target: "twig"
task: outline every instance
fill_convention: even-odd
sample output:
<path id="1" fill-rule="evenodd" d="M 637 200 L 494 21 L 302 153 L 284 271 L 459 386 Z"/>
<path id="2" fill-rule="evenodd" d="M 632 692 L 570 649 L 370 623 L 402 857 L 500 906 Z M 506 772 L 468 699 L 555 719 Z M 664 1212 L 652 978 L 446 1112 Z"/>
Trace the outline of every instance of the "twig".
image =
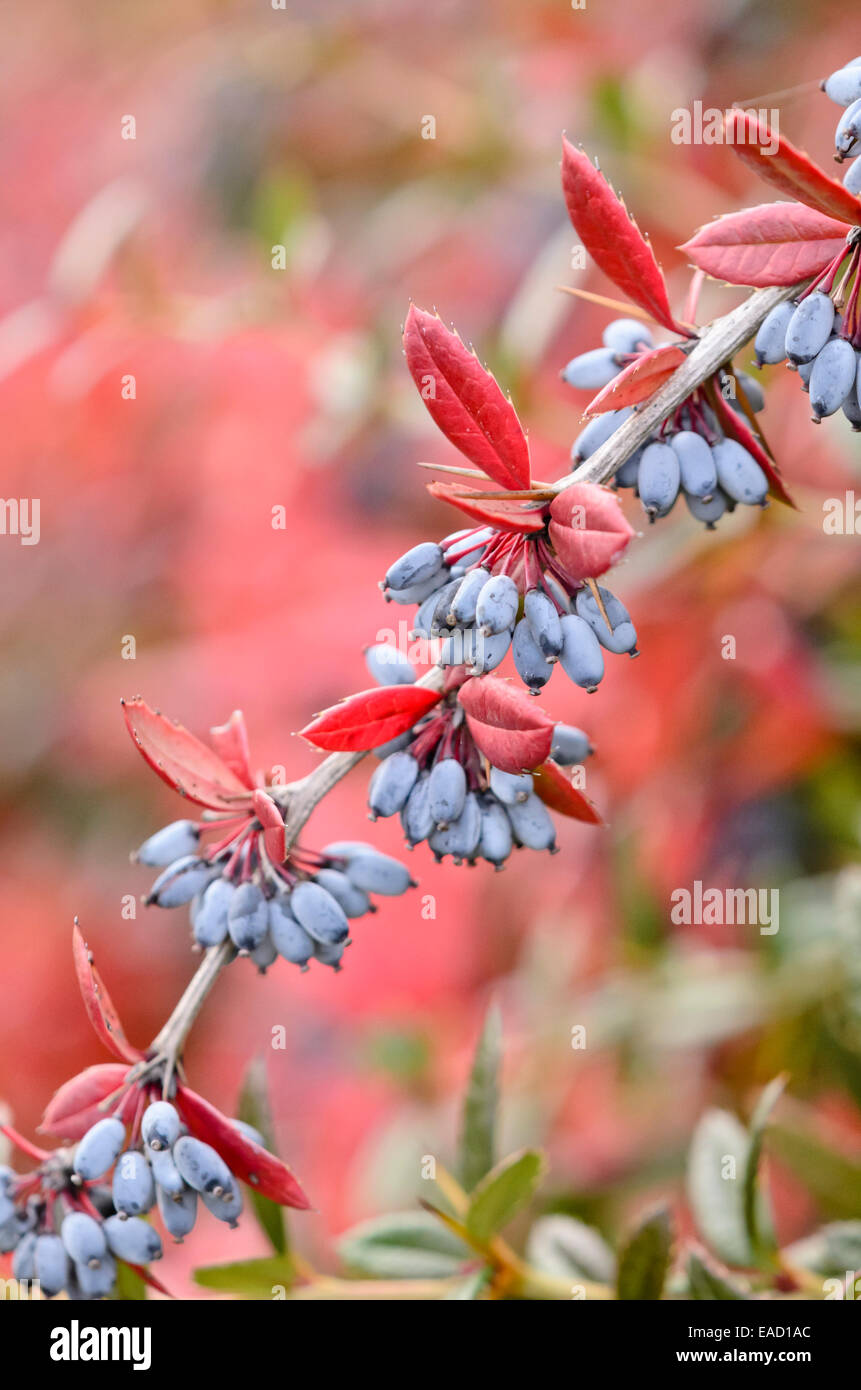
<path id="1" fill-rule="evenodd" d="M 555 494 L 577 482 L 606 483 L 629 456 L 650 437 L 656 427 L 674 411 L 696 387 L 708 378 L 754 336 L 765 317 L 776 305 L 796 294 L 800 286 L 770 288 L 756 291 L 742 304 L 706 329 L 696 346 L 663 387 L 644 403 L 587 459 L 573 471 L 550 485 Z"/>
<path id="2" fill-rule="evenodd" d="M 711 325 L 670 380 L 579 467 L 547 487 L 555 495 L 577 482 L 607 483 L 627 457 L 650 437 L 655 428 L 698 386 L 708 378 L 754 336 L 770 309 L 796 293 L 800 286 L 771 288 L 756 291 L 741 305 Z M 288 849 L 294 844 L 317 804 L 367 755 L 364 751 L 331 754 L 301 782 L 268 789 L 286 812 Z M 231 962 L 236 951 L 229 942 L 208 952 L 152 1047 L 168 1059 L 169 1068 L 174 1069 L 187 1037 L 203 1003 L 225 965 Z M 416 682 L 423 688 L 443 689 L 444 672 L 434 667 Z"/>

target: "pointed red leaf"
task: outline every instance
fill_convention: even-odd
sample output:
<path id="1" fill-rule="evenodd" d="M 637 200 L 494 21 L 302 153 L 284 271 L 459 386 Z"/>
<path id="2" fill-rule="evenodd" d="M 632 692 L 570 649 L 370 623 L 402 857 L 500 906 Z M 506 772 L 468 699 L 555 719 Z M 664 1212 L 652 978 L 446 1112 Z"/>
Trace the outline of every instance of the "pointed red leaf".
<path id="1" fill-rule="evenodd" d="M 664 344 L 643 353 L 598 393 L 585 409 L 584 415 L 588 417 L 640 403 L 648 398 L 669 379 L 686 358 L 684 351 L 676 344 Z"/>
<path id="2" fill-rule="evenodd" d="M 496 768 L 515 774 L 535 768 L 548 757 L 552 741 L 553 721 L 539 708 L 521 686 L 495 677 L 472 678 L 461 689 L 459 698 L 466 715 L 468 727 L 477 747 Z"/>
<path id="3" fill-rule="evenodd" d="M 579 581 L 601 575 L 621 558 L 634 532 L 621 510 L 618 496 L 608 489 L 595 484 L 584 483 L 567 486 L 552 502 L 549 535 L 560 562 L 572 580 Z"/>
<path id="4" fill-rule="evenodd" d="M 521 534 L 529 534 L 542 530 L 545 521 L 543 510 L 532 505 L 532 510 L 526 509 L 529 504 L 519 501 L 510 501 L 503 499 L 483 499 L 474 497 L 473 491 L 458 483 L 435 481 L 427 485 L 429 493 L 437 499 L 450 503 L 475 520 L 495 526 L 499 530 Z"/>
<path id="5" fill-rule="evenodd" d="M 89 1067 L 62 1085 L 55 1093 L 45 1109 L 39 1130 L 71 1142 L 80 1138 L 104 1113 L 98 1109 L 101 1102 L 118 1091 L 128 1074 L 129 1067 L 120 1063 L 105 1063 Z M 133 1090 L 131 1094 L 136 1105 L 136 1096 Z"/>
<path id="6" fill-rule="evenodd" d="M 133 1270 L 144 1283 L 169 1298 L 173 1299 L 174 1297 L 162 1282 L 154 1275 L 149 1267 L 133 1264 L 127 1261 L 121 1261 Z"/>
<path id="7" fill-rule="evenodd" d="M 265 850 L 271 861 L 276 864 L 281 864 L 286 856 L 286 833 L 284 821 L 280 811 L 271 796 L 261 790 L 255 790 L 253 797 L 253 809 L 263 828 Z"/>
<path id="8" fill-rule="evenodd" d="M 77 978 L 88 1017 L 98 1037 L 115 1056 L 132 1063 L 140 1060 L 144 1054 L 128 1042 L 118 1015 L 101 977 L 93 964 L 91 954 L 76 922 L 73 928 L 73 954 Z"/>
<path id="9" fill-rule="evenodd" d="M 825 216 L 837 218 L 848 224 L 861 224 L 861 201 L 849 192 L 844 185 L 829 177 L 803 153 L 782 136 L 777 136 L 756 112 L 734 108 L 724 113 L 724 141 L 734 152 L 766 182 Z"/>
<path id="10" fill-rule="evenodd" d="M 562 770 L 553 760 L 544 763 L 533 772 L 533 781 L 534 791 L 547 806 L 558 813 L 583 822 L 595 825 L 603 825 L 604 821 L 592 802 L 578 789 L 573 786 L 568 770 Z"/>
<path id="11" fill-rule="evenodd" d="M 176 1105 L 183 1119 L 193 1134 L 216 1149 L 237 1177 L 276 1203 L 301 1209 L 309 1209 L 310 1202 L 293 1174 L 283 1161 L 246 1137 L 219 1111 L 202 1097 L 185 1086 L 177 1086 Z"/>
<path id="12" fill-rule="evenodd" d="M 503 393 L 496 381 L 455 333 L 446 328 L 439 317 L 411 305 L 404 329 L 404 347 L 408 367 L 430 414 L 441 431 L 474 465 L 505 489 L 521 490 L 529 487 L 530 473 L 528 443 L 513 406 Z"/>
<path id="13" fill-rule="evenodd" d="M 689 336 L 689 332 L 674 321 L 663 275 L 650 244 L 641 232 L 605 178 L 582 150 L 578 150 L 563 137 L 562 185 L 570 219 L 584 247 L 598 266 L 631 301 L 641 307 L 657 322 L 674 332 Z"/>
<path id="14" fill-rule="evenodd" d="M 407 731 L 431 708 L 441 699 L 441 693 L 418 685 L 381 687 L 356 693 L 319 714 L 301 733 L 315 746 L 326 751 L 359 751 L 374 748 Z"/>
<path id="15" fill-rule="evenodd" d="M 694 236 L 680 248 L 699 269 L 728 283 L 756 287 L 789 286 L 814 276 L 824 269 L 845 245 L 847 225 L 799 203 L 775 202 L 754 207 L 720 217 L 700 228 Z"/>
<path id="16" fill-rule="evenodd" d="M 774 498 L 795 509 L 798 509 L 786 488 L 778 468 L 750 427 L 746 420 L 736 411 L 731 408 L 720 392 L 716 391 L 709 396 L 716 406 L 724 432 L 734 438 L 753 455 L 767 476 L 770 486 L 769 491 Z"/>
<path id="17" fill-rule="evenodd" d="M 164 781 L 183 796 L 209 809 L 237 811 L 251 807 L 250 791 L 217 752 L 207 747 L 182 726 L 150 708 L 139 698 L 123 703 L 124 714 L 129 731 L 143 757 Z"/>
<path id="18" fill-rule="evenodd" d="M 232 713 L 229 719 L 224 725 L 211 728 L 210 733 L 213 748 L 224 762 L 246 787 L 253 788 L 255 784 L 250 764 L 250 757 L 247 733 L 243 712 L 237 710 Z"/>

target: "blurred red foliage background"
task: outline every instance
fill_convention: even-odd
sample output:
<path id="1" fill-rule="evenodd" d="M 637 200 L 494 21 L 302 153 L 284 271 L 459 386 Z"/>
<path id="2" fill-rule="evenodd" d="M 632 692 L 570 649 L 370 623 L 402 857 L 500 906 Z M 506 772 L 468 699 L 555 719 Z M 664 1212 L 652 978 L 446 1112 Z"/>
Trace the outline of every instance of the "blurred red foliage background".
<path id="1" fill-rule="evenodd" d="M 824 162 L 834 116 L 816 82 L 847 58 L 851 18 L 843 5 L 667 5 L 453 4 L 203 4 L 182 0 L 129 11 L 98 3 L 5 11 L 0 172 L 5 193 L 0 242 L 0 409 L 5 495 L 41 499 L 41 543 L 0 545 L 2 590 L 0 918 L 6 947 L 0 1093 L 27 1133 L 58 1083 L 100 1055 L 72 981 L 70 923 L 77 912 L 133 1039 L 143 1044 L 158 1031 L 194 967 L 184 912 L 121 915 L 122 898 L 148 886 L 128 851 L 179 810 L 127 740 L 118 699 L 139 693 L 199 733 L 243 707 L 256 761 L 300 776 L 319 756 L 293 734 L 317 710 L 367 683 L 361 648 L 405 614 L 384 607 L 375 583 L 396 553 L 460 524 L 425 494 L 417 460 L 454 461 L 421 408 L 400 356 L 399 331 L 409 300 L 438 308 L 494 368 L 528 426 L 538 475 L 562 471 L 585 401 L 557 378 L 566 358 L 596 343 L 608 312 L 558 293 L 561 283 L 612 294 L 596 271 L 570 271 L 572 237 L 557 184 L 560 130 L 594 153 L 652 238 L 680 306 L 689 274 L 676 246 L 712 215 L 769 197 L 722 148 L 673 145 L 670 112 L 697 99 L 720 107 L 779 86 L 782 129 Z M 742 1100 L 778 1066 L 793 1066 L 795 1039 L 737 1002 L 764 988 L 776 944 L 746 928 L 670 928 L 667 901 L 675 885 L 781 883 L 837 871 L 857 854 L 857 774 L 848 695 L 859 634 L 857 538 L 823 533 L 822 501 L 854 486 L 858 449 L 842 418 L 811 428 L 795 378 L 769 368 L 764 428 L 800 508 L 731 519 L 711 536 L 676 514 L 634 544 L 614 586 L 633 610 L 642 642 L 637 662 L 613 661 L 595 697 L 555 681 L 541 702 L 555 717 L 586 726 L 597 748 L 588 786 L 611 828 L 562 827 L 555 860 L 520 854 L 503 874 L 435 865 L 424 846 L 414 856 L 420 890 L 360 924 L 343 974 L 275 966 L 264 980 L 238 961 L 205 1008 L 186 1057 L 190 1082 L 229 1110 L 249 1056 L 266 1053 L 280 1144 L 320 1211 L 293 1221 L 301 1242 L 326 1264 L 329 1238 L 361 1215 L 414 1199 L 417 1155 L 452 1145 L 458 1091 L 488 995 L 504 1002 L 511 1138 L 549 1143 L 554 1190 L 618 1210 L 654 1186 L 677 1193 L 680 1155 L 703 1104 Z M 642 1016 L 580 1057 L 568 1041 L 590 998 L 621 978 L 645 992 L 691 958 L 707 984 L 723 955 L 736 972 L 729 1012 L 714 1034 L 651 1051 Z M 212 1221 L 164 1261 L 163 1279 L 186 1293 L 189 1266 L 264 1248 L 251 1221 L 228 1235 Z M 793 1070 L 808 1102 L 843 1124 L 848 1142 L 861 1143 L 856 1108 L 825 1052 Z M 365 833 L 363 767 L 318 808 L 303 838 L 310 844 Z M 803 1229 L 811 1208 L 784 1175 L 777 1210 L 789 1236 Z M 726 311 L 741 292 L 707 284 L 700 316 Z M 370 832 L 382 849 L 402 852 L 395 824 Z M 270 1050 L 271 1028 L 284 1024 L 287 1050 Z M 737 637 L 737 660 L 721 659 L 724 633 Z M 277 505 L 288 509 L 287 530 L 270 526 Z"/>

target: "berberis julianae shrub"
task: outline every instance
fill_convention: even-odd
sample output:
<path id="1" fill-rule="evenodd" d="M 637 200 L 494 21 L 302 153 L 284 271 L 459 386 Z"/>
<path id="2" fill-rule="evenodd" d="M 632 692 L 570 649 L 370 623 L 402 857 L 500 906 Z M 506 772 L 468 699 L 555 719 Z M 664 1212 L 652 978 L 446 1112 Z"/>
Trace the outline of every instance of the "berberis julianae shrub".
<path id="1" fill-rule="evenodd" d="M 617 489 L 634 487 L 651 522 L 670 513 L 678 497 L 709 528 L 737 506 L 791 501 L 757 418 L 765 403 L 759 385 L 732 363 L 752 338 L 758 365 L 789 359 L 809 393 L 815 421 L 840 410 L 861 429 L 861 202 L 861 58 L 825 81 L 827 95 L 846 108 L 836 131 L 837 156 L 856 160 L 840 185 L 747 112 L 727 112 L 724 142 L 789 200 L 718 217 L 683 247 L 697 268 L 686 303 L 676 315 L 652 250 L 605 179 L 583 152 L 564 141 L 561 181 L 570 218 L 586 250 L 622 293 L 599 347 L 572 360 L 562 374 L 573 389 L 595 392 L 572 450 L 575 471 L 552 481 L 534 479 L 528 440 L 510 400 L 472 352 L 437 316 L 411 306 L 403 333 L 407 366 L 434 423 L 465 460 L 429 491 L 468 518 L 468 526 L 415 545 L 388 566 L 381 585 L 385 600 L 415 609 L 411 628 L 426 672 L 392 645 L 367 648 L 367 665 L 378 684 L 317 715 L 302 732 L 330 757 L 300 782 L 286 783 L 253 770 L 241 713 L 213 731 L 208 745 L 137 698 L 124 704 L 128 730 L 147 763 L 198 813 L 153 832 L 132 857 L 158 872 L 144 902 L 165 909 L 187 906 L 201 965 L 160 1033 L 145 1051 L 131 1046 L 76 925 L 73 956 L 90 1020 L 116 1061 L 91 1067 L 62 1086 L 45 1111 L 43 1129 L 64 1147 L 44 1151 L 6 1125 L 5 1133 L 35 1165 L 29 1171 L 0 1170 L 0 1244 L 20 1281 L 38 1280 L 44 1296 L 139 1297 L 166 1237 L 183 1241 L 200 1213 L 234 1227 L 243 1209 L 242 1184 L 275 1251 L 273 1259 L 199 1272 L 201 1283 L 267 1298 L 275 1285 L 313 1297 L 350 1297 L 350 1285 L 291 1262 L 280 1208 L 310 1205 L 290 1170 L 276 1155 L 259 1075 L 244 1089 L 240 1119 L 229 1119 L 187 1086 L 182 1060 L 185 1040 L 222 967 L 245 955 L 263 972 L 280 957 L 306 970 L 312 961 L 339 970 L 355 921 L 416 884 L 404 866 L 364 841 L 340 840 L 315 850 L 298 841 L 315 806 L 367 752 L 377 755 L 368 793 L 370 819 L 399 816 L 408 848 L 426 840 L 436 859 L 502 868 L 514 849 L 556 850 L 555 813 L 598 828 L 602 817 L 582 791 L 582 765 L 592 752 L 588 732 L 557 720 L 534 703 L 558 668 L 585 693 L 597 691 L 606 653 L 637 656 L 636 625 L 606 578 L 635 537 Z M 691 1213 L 712 1254 L 676 1249 L 668 1213 L 654 1213 L 614 1252 L 599 1233 L 566 1216 L 538 1219 L 520 1256 L 498 1234 L 535 1193 L 543 1172 L 542 1155 L 526 1150 L 496 1162 L 494 1124 L 500 1028 L 491 1015 L 482 1036 L 465 1104 L 458 1178 L 436 1166 L 441 1205 L 363 1225 L 340 1248 L 349 1274 L 384 1280 L 390 1298 L 746 1298 L 813 1293 L 817 1273 L 858 1266 L 858 1229 L 849 1222 L 827 1228 L 802 1249 L 778 1250 L 758 1174 L 763 1132 L 784 1080 L 768 1086 L 747 1129 L 725 1111 L 708 1112 L 694 1137 L 689 1182 Z M 698 291 L 705 273 L 756 290 L 743 305 L 710 325 L 696 326 Z M 737 1156 L 744 1182 L 719 1184 L 717 1167 L 728 1153 Z"/>

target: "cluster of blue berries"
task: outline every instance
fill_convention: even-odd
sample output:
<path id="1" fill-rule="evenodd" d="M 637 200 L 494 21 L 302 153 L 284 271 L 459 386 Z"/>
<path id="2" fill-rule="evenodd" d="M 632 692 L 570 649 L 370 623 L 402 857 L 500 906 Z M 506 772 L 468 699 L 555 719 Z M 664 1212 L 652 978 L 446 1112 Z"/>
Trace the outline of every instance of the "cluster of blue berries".
<path id="1" fill-rule="evenodd" d="M 840 163 L 849 157 L 852 161 L 843 178 L 844 186 L 856 196 L 861 196 L 861 161 L 857 157 L 861 152 L 861 56 L 853 59 L 842 68 L 832 73 L 821 85 L 827 96 L 838 105 L 845 108 L 835 130 L 835 156 Z"/>
<path id="2" fill-rule="evenodd" d="M 637 656 L 637 637 L 627 609 L 608 589 L 587 585 L 564 585 L 549 567 L 521 593 L 522 574 L 491 573 L 480 546 L 467 552 L 468 564 L 446 565 L 446 556 L 470 544 L 475 534 L 458 532 L 438 545 L 420 543 L 398 559 L 388 570 L 383 591 L 397 602 L 416 602 L 416 585 L 406 589 L 394 587 L 392 580 L 418 572 L 435 560 L 437 551 L 441 559 L 431 578 L 435 586 L 421 599 L 410 636 L 440 642 L 438 664 L 443 668 L 464 666 L 471 675 L 481 675 L 498 667 L 510 650 L 519 680 L 535 695 L 549 682 L 558 663 L 572 682 L 593 693 L 604 676 L 604 651 Z M 416 678 L 406 657 L 397 665 L 390 663 L 387 674 L 372 673 L 385 683 L 405 682 Z M 408 591 L 413 596 L 408 599 L 399 596 Z"/>
<path id="3" fill-rule="evenodd" d="M 349 921 L 376 910 L 369 894 L 398 895 L 414 884 L 405 866 L 365 844 L 355 854 L 335 845 L 318 852 L 293 846 L 285 863 L 273 863 L 264 853 L 260 835 L 230 838 L 205 854 L 200 849 L 201 830 L 219 826 L 217 820 L 202 824 L 183 820 L 171 823 L 150 837 L 133 856 L 142 864 L 163 868 L 144 901 L 166 908 L 189 904 L 193 937 L 198 948 L 214 947 L 230 938 L 239 954 L 247 956 L 263 972 L 279 957 L 306 970 L 311 959 L 339 971 L 345 948 L 349 945 Z"/>
<path id="4" fill-rule="evenodd" d="M 162 1238 L 146 1218 L 155 1205 L 166 1230 L 178 1244 L 194 1228 L 199 1199 L 215 1217 L 235 1227 L 242 1209 L 241 1187 L 216 1149 L 189 1134 L 173 1104 L 160 1098 L 147 1105 L 130 1141 L 125 1123 L 115 1115 L 102 1118 L 89 1128 L 74 1151 L 60 1149 L 43 1161 L 36 1174 L 21 1175 L 6 1167 L 0 1169 L 0 1251 L 12 1254 L 12 1274 L 18 1281 L 38 1281 L 42 1293 L 51 1297 L 65 1291 L 71 1299 L 109 1298 L 117 1284 L 117 1260 L 140 1267 L 162 1258 Z M 263 1146 L 262 1135 L 237 1119 L 231 1122 L 252 1141 Z"/>
<path id="5" fill-rule="evenodd" d="M 438 863 L 449 855 L 456 864 L 473 864 L 481 858 L 500 869 L 515 847 L 556 852 L 555 828 L 551 816 L 534 789 L 534 777 L 527 772 L 516 775 L 492 766 L 478 751 L 454 691 L 408 733 L 375 750 L 380 762 L 369 783 L 368 801 L 370 818 L 399 816 L 409 849 L 426 840 Z M 587 736 L 580 729 L 560 723 L 554 726 L 550 757 L 560 766 L 581 765 L 592 751 Z M 377 650 L 372 667 L 383 661 Z"/>
<path id="6" fill-rule="evenodd" d="M 766 506 L 769 481 L 756 459 L 739 442 L 725 434 L 700 387 L 616 470 L 614 485 L 635 490 L 651 523 L 668 514 L 681 496 L 694 517 L 712 530 L 721 516 L 739 504 Z M 652 333 L 635 319 L 619 319 L 608 325 L 603 334 L 604 346 L 574 357 L 561 372 L 564 380 L 575 388 L 594 391 L 605 387 L 641 353 L 652 348 Z M 634 412 L 635 406 L 596 415 L 576 437 L 570 453 L 575 464 L 589 458 Z M 764 408 L 764 398 L 758 382 L 741 372 L 732 375 L 720 373 L 714 383 L 729 405 L 741 416 L 745 415 L 735 387 L 740 387 L 753 411 Z"/>
<path id="7" fill-rule="evenodd" d="M 785 301 L 773 309 L 762 323 L 754 343 L 757 365 L 776 364 L 787 360 L 791 370 L 797 370 L 803 391 L 809 393 L 813 420 L 817 422 L 841 409 L 855 431 L 861 430 L 861 353 L 845 335 L 844 320 L 829 294 L 812 288 L 795 301 Z M 857 239 L 853 255 L 857 258 Z"/>

